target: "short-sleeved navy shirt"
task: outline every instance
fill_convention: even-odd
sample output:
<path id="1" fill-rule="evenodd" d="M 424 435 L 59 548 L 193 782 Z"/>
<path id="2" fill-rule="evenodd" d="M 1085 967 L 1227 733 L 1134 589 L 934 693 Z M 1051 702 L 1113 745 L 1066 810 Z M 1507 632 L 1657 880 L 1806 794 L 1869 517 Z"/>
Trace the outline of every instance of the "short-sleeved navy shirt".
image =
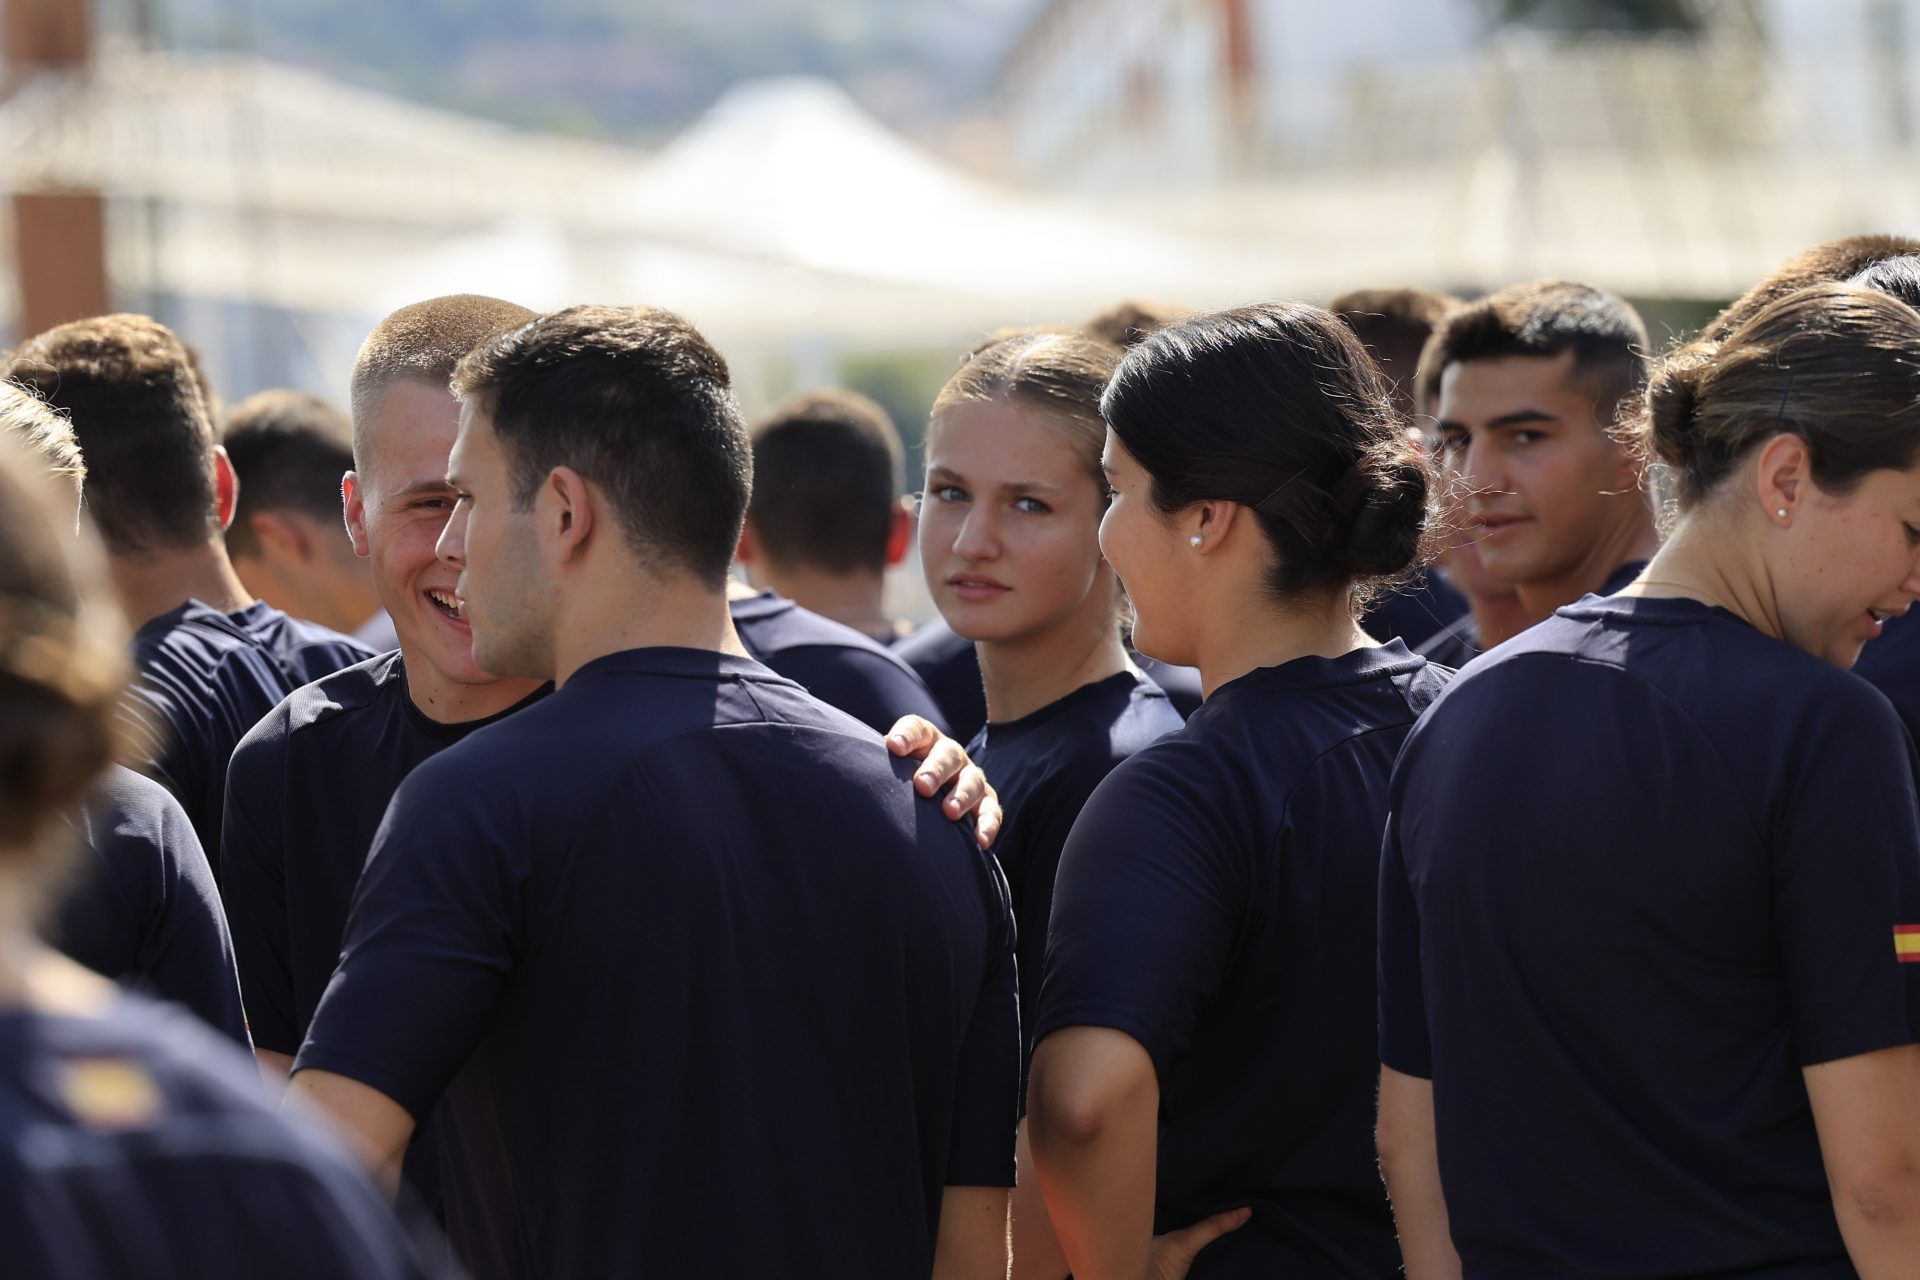
<path id="1" fill-rule="evenodd" d="M 1920 742 L 1920 613 L 1910 612 L 1883 622 L 1881 635 L 1867 643 L 1853 669 L 1854 674 L 1869 681 L 1887 697 L 1915 740 Z"/>
<path id="2" fill-rule="evenodd" d="M 1155 1232 L 1168 1232 L 1238 1205 L 1254 1205 L 1253 1220 L 1202 1252 L 1194 1277 L 1392 1276 L 1400 1256 L 1374 1153 L 1374 906 L 1390 766 L 1410 726 L 1440 688 L 1441 675 L 1396 642 L 1331 659 L 1308 657 L 1250 673 L 1217 688 L 1183 729 L 1133 754 L 1100 783 L 1071 832 L 1057 880 L 1036 1040 L 1071 1025 L 1115 1028 L 1139 1042 L 1152 1057 L 1162 1095 Z"/>
<path id="3" fill-rule="evenodd" d="M 373 655 L 348 637 L 289 616 L 261 602 L 226 615 L 194 599 L 140 627 L 132 640 L 136 676 L 123 707 L 123 719 L 136 740 L 137 766 L 171 791 L 184 807 L 217 877 L 220 873 L 220 838 L 227 762 L 240 738 L 293 689 Z"/>
<path id="4" fill-rule="evenodd" d="M 1011 1185 L 1019 1055 L 1011 919 L 998 867 L 910 785 L 911 762 L 895 760 L 876 733 L 753 661 L 689 649 L 653 647 L 591 661 L 547 699 L 467 738 L 419 766 L 395 795 L 357 892 L 342 958 L 296 1065 L 353 1077 L 422 1116 L 440 1095 L 444 1206 L 456 1252 L 476 1276 L 769 1275 L 905 1276 L 930 1269 L 943 1185 Z"/>
<path id="5" fill-rule="evenodd" d="M 857 631 L 800 607 L 769 589 L 753 597 L 730 601 L 730 609 L 740 641 L 751 655 L 778 674 L 803 686 L 814 696 L 884 734 L 904 715 L 920 715 L 944 731 L 949 729 L 935 698 L 912 669 L 888 648 Z"/>
<path id="6" fill-rule="evenodd" d="M 1006 818 L 992 849 L 1007 878 L 1017 926 L 1021 1008 L 1026 1021 L 1037 1013 L 1054 882 L 1067 837 L 1089 795 L 1117 764 L 1148 744 L 1181 728 L 1183 721 L 1163 691 L 1147 677 L 1128 671 L 1086 685 L 1020 719 L 986 724 L 967 747 L 969 757 L 985 771 L 997 792 Z"/>
<path id="7" fill-rule="evenodd" d="M 315 1124 L 281 1115 L 268 1103 L 250 1058 L 176 1010 L 128 997 L 97 1018 L 14 1011 L 0 1014 L 0 1230 L 7 1276 L 85 1280 L 138 1276 L 146 1280 L 238 1280 L 265 1275 L 300 1280 L 410 1280 L 439 1272 L 349 1156 Z"/>
<path id="8" fill-rule="evenodd" d="M 455 742 L 546 695 L 547 687 L 493 717 L 464 723 L 442 724 L 421 713 L 409 695 L 403 658 L 398 650 L 349 667 L 295 691 L 243 737 L 230 762 L 224 838 L 225 878 L 223 890 L 255 1045 L 289 1055 L 297 1053 L 338 959 L 354 890 L 382 818 L 398 786 L 419 764 Z"/>
<path id="9" fill-rule="evenodd" d="M 961 741 L 971 740 L 986 722 L 987 714 L 983 682 L 974 643 L 954 633 L 943 621 L 934 618 L 891 647 L 893 653 L 913 669 L 938 702 L 951 733 Z"/>
<path id="10" fill-rule="evenodd" d="M 1434 664 L 1458 670 L 1484 651 L 1479 629 L 1472 614 L 1469 610 L 1439 630 L 1418 647 L 1418 652 Z M 1625 563 L 1614 570 L 1596 594 L 1609 597 L 1631 584 L 1646 567 L 1647 561 L 1636 560 Z"/>
<path id="11" fill-rule="evenodd" d="M 112 766 L 71 821 L 89 852 L 75 879 L 67 886 L 48 929 L 49 940 L 67 955 L 104 976 L 181 1005 L 244 1046 L 250 1044 L 227 923 L 207 859 L 180 804 L 160 785 L 124 767 Z"/>
<path id="12" fill-rule="evenodd" d="M 1896 952 L 1896 929 L 1920 925 L 1920 821 L 1907 737 L 1884 698 L 1864 682 L 1754 629 L 1730 613 L 1688 600 L 1590 596 L 1490 653 L 1456 680 L 1412 734 L 1396 769 L 1380 887 L 1381 1058 L 1393 1070 L 1433 1079 L 1440 1165 L 1454 1240 L 1469 1276 L 1848 1275 L 1801 1069 L 1920 1039 L 1920 972 Z"/>

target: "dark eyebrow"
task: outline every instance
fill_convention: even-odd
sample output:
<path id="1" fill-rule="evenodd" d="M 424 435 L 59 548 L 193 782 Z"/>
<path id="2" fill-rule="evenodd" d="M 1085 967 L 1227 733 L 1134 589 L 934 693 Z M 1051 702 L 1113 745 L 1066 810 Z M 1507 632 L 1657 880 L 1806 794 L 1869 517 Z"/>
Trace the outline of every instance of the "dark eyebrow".
<path id="1" fill-rule="evenodd" d="M 431 493 L 445 493 L 453 490 L 456 486 L 448 479 L 419 480 L 404 487 L 396 492 L 395 497 L 403 500 Z"/>
<path id="2" fill-rule="evenodd" d="M 1498 428 L 1537 422 L 1559 422 L 1556 416 L 1537 409 L 1527 408 L 1499 416 L 1490 420 L 1486 425 L 1490 428 Z"/>

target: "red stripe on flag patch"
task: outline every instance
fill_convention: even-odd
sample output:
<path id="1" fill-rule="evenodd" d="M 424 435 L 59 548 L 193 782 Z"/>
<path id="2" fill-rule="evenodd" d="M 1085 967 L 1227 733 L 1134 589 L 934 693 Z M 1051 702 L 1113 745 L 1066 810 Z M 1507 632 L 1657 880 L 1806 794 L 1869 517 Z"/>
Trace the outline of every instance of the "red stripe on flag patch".
<path id="1" fill-rule="evenodd" d="M 1920 963 L 1920 925 L 1895 925 L 1893 929 L 1893 937 L 1897 960 L 1902 963 Z"/>

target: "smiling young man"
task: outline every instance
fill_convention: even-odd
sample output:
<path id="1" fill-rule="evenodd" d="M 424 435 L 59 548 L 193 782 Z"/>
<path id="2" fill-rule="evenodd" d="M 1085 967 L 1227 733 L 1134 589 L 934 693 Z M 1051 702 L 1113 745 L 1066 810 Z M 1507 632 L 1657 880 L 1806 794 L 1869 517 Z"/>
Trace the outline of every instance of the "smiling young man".
<path id="1" fill-rule="evenodd" d="M 1420 382 L 1431 387 L 1440 457 L 1462 487 L 1466 525 L 1486 574 L 1512 587 L 1527 618 L 1536 621 L 1588 593 L 1608 594 L 1630 583 L 1660 544 L 1652 509 L 1641 488 L 1641 464 L 1611 430 L 1623 405 L 1644 385 L 1645 324 L 1625 301 L 1603 290 L 1559 280 L 1514 285 L 1449 314 L 1422 353 Z M 1482 648 L 1472 629 L 1454 625 L 1419 650 L 1432 661 L 1457 668 Z"/>
<path id="2" fill-rule="evenodd" d="M 341 959 L 297 1062 L 293 1088 L 330 1110 L 388 1175 L 417 1123 L 441 1098 L 447 1221 L 456 1251 L 475 1276 L 592 1275 L 1003 1276 L 1019 1054 L 1010 919 L 998 870 L 934 808 L 918 803 L 879 736 L 748 658 L 728 616 L 725 583 L 749 492 L 750 452 L 721 357 L 682 319 L 651 308 L 575 308 L 535 320 L 483 344 L 455 373 L 464 412 L 448 475 L 459 499 L 441 542 L 484 668 L 557 683 L 555 694 L 421 764 L 396 793 L 358 888 Z"/>

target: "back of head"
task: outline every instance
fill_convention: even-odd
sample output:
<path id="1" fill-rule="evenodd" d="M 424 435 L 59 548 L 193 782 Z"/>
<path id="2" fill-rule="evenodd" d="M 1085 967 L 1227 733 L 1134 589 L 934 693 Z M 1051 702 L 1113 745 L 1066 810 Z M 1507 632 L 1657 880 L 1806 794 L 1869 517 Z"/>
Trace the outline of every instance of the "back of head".
<path id="1" fill-rule="evenodd" d="M 802 393 L 783 402 L 751 427 L 755 483 L 748 511 L 761 551 L 777 564 L 809 567 L 835 574 L 885 571 L 894 509 L 902 485 L 903 449 L 897 429 L 883 408 L 863 396 L 842 390 L 824 389 Z"/>
<path id="2" fill-rule="evenodd" d="M 1106 430 L 1101 413 L 1101 398 L 1123 355 L 1122 349 L 1083 330 L 1031 329 L 1008 332 L 975 348 L 939 392 L 931 409 L 935 418 L 957 404 L 1003 401 L 1035 412 L 1062 432 L 1099 486 L 1105 488 L 1100 461 Z"/>
<path id="3" fill-rule="evenodd" d="M 1251 508 L 1276 555 L 1268 586 L 1279 600 L 1318 589 L 1366 585 L 1404 574 L 1418 562 L 1425 532 L 1429 488 L 1427 466 L 1407 442 L 1379 371 L 1350 329 L 1328 312 L 1303 304 L 1268 304 L 1200 315 L 1161 330 L 1127 354 L 1104 395 L 1103 415 L 1118 440 L 1152 478 L 1152 501 L 1168 513 L 1201 501 L 1228 500 Z"/>
<path id="4" fill-rule="evenodd" d="M 1191 316 L 1193 309 L 1173 304 L 1141 299 L 1128 299 L 1098 314 L 1080 327 L 1084 332 L 1101 341 L 1124 350 L 1133 347 L 1160 328 Z"/>
<path id="5" fill-rule="evenodd" d="M 125 627 L 113 605 L 90 537 L 75 537 L 72 510 L 64 505 L 65 485 L 51 482 L 45 461 L 8 438 L 0 440 L 0 851 L 16 853 L 37 847 L 113 758 L 119 746 L 114 709 L 128 675 Z"/>
<path id="6" fill-rule="evenodd" d="M 439 297 L 402 307 L 383 318 L 362 344 L 352 370 L 350 400 L 353 423 L 353 446 L 359 469 L 366 470 L 367 456 L 364 437 L 381 393 L 397 378 L 410 378 L 445 387 L 460 361 L 490 337 L 533 319 L 536 313 L 522 306 L 483 295 L 462 294 Z"/>
<path id="7" fill-rule="evenodd" d="M 1720 341 L 1700 340 L 1671 354 L 1657 367 L 1648 385 L 1645 416 L 1638 426 L 1645 450 L 1674 471 L 1682 511 L 1707 499 L 1752 449 L 1781 432 L 1799 436 L 1809 447 L 1813 479 L 1825 491 L 1842 495 L 1876 469 L 1910 467 L 1920 455 L 1920 395 L 1916 395 L 1916 369 L 1920 369 L 1920 313 L 1890 295 L 1852 284 L 1819 284 L 1789 293 L 1762 307 Z"/>
<path id="8" fill-rule="evenodd" d="M 1920 253 L 1920 239 L 1894 235 L 1868 234 L 1845 237 L 1810 248 L 1781 264 L 1715 317 L 1699 336 L 1710 341 L 1722 340 L 1773 301 L 1813 284 L 1842 282 L 1887 259 Z"/>
<path id="9" fill-rule="evenodd" d="M 508 462 L 514 503 L 524 507 L 553 468 L 567 466 L 603 490 L 633 550 L 646 562 L 687 572 L 716 589 L 724 583 L 740 534 L 751 485 L 752 450 L 721 355 L 684 318 L 653 307 L 578 306 L 540 317 L 494 337 L 460 361 L 452 380 L 455 393 L 486 414 Z"/>
<path id="10" fill-rule="evenodd" d="M 1407 418 L 1415 412 L 1414 389 L 1420 356 L 1431 335 L 1449 312 L 1464 304 L 1458 298 L 1418 288 L 1356 290 L 1339 296 L 1328 308 L 1352 329 L 1379 365 L 1393 391 L 1396 408 Z"/>
<path id="11" fill-rule="evenodd" d="M 1593 394 L 1601 418 L 1610 421 L 1617 406 L 1638 392 L 1644 380 L 1648 336 L 1642 318 L 1623 298 L 1596 287 L 1565 281 L 1535 281 L 1508 287 L 1447 313 L 1421 353 L 1414 394 L 1421 413 L 1432 414 L 1437 407 L 1441 380 L 1450 365 L 1515 356 L 1548 358 L 1571 352 L 1575 377 Z"/>
<path id="12" fill-rule="evenodd" d="M 351 425 L 343 413 L 318 397 L 285 388 L 261 392 L 233 407 L 221 436 L 240 484 L 238 503 L 226 536 L 229 549 L 238 554 L 255 554 L 259 547 L 249 518 L 260 511 L 294 511 L 337 526 L 341 518 L 341 476 L 352 468 Z"/>
<path id="13" fill-rule="evenodd" d="M 86 461 L 88 504 L 108 549 L 119 556 L 203 545 L 220 531 L 215 485 L 212 430 L 196 375 L 180 342 L 168 328 L 142 315 L 110 315 L 61 325 L 30 340 L 14 354 L 7 375 L 67 415 Z"/>

